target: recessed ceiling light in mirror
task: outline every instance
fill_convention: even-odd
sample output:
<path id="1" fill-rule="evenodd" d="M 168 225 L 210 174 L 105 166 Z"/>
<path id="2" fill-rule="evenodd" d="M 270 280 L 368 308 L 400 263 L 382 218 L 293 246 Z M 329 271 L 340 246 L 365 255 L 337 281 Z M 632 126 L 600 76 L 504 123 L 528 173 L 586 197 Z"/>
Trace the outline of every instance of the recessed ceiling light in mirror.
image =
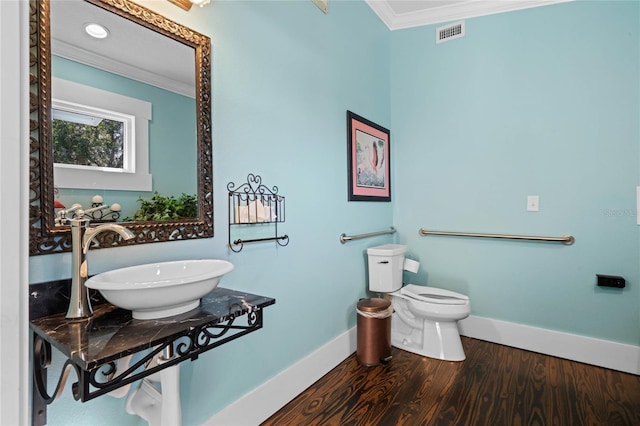
<path id="1" fill-rule="evenodd" d="M 108 29 L 101 25 L 96 23 L 87 23 L 84 27 L 87 34 L 94 38 L 101 39 L 107 38 L 109 35 Z"/>

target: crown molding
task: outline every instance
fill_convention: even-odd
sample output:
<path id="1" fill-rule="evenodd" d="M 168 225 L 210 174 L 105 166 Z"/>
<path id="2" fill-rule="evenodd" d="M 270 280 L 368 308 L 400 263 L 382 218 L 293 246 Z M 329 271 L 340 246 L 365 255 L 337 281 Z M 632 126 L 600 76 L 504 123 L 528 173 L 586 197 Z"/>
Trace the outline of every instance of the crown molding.
<path id="1" fill-rule="evenodd" d="M 460 3 L 454 3 L 450 5 L 430 8 L 410 13 L 396 14 L 387 1 L 377 0 L 364 0 L 390 30 L 396 30 L 476 17 L 489 15 L 567 2 L 576 0 L 486 0 L 471 0 Z"/>
<path id="2" fill-rule="evenodd" d="M 77 47 L 57 39 L 52 39 L 51 44 L 52 54 L 104 70 L 176 93 L 193 98 L 195 97 L 195 86 L 186 84 L 176 80 L 115 60 L 111 59 Z"/>

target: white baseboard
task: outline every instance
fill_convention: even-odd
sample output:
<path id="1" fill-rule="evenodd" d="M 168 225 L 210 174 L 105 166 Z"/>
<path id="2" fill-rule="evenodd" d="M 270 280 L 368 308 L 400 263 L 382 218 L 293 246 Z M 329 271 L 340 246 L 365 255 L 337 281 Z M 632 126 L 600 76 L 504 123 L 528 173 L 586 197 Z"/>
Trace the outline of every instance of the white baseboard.
<path id="1" fill-rule="evenodd" d="M 248 426 L 259 425 L 286 404 L 356 351 L 356 327 L 353 327 L 315 351 L 223 409 L 207 420 L 203 425 Z"/>
<path id="2" fill-rule="evenodd" d="M 634 374 L 640 376 L 640 347 L 631 345 L 540 328 L 509 322 L 470 315 L 467 319 L 459 322 L 460 333 L 465 336 L 504 345 L 589 364 Z"/>
<path id="3" fill-rule="evenodd" d="M 630 373 L 640 375 L 640 347 L 545 329 L 472 315 L 459 323 L 461 335 L 513 347 Z M 341 335 L 220 411 L 207 420 L 203 425 L 252 426 L 260 424 L 349 356 L 356 350 L 356 326 Z"/>

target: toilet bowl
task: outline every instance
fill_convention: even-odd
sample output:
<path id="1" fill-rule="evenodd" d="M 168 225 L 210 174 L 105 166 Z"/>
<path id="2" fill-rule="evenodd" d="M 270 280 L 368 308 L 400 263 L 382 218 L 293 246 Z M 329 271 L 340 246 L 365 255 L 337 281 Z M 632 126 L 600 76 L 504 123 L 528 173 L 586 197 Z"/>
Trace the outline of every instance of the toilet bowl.
<path id="1" fill-rule="evenodd" d="M 465 356 L 456 322 L 470 316 L 470 305 L 468 296 L 440 288 L 409 284 L 390 294 L 395 312 L 392 317 L 392 346 L 428 357 L 450 361 L 463 361 Z"/>
<path id="2" fill-rule="evenodd" d="M 417 274 L 419 262 L 404 258 L 407 246 L 395 244 L 387 244 L 367 249 L 369 278 L 369 291 L 385 294 L 391 298 L 394 310 L 391 323 L 391 340 L 392 346 L 425 356 L 450 361 L 463 361 L 465 356 L 456 322 L 470 315 L 470 302 L 467 296 L 444 289 L 410 284 L 405 286 L 402 285 L 403 269 Z"/>

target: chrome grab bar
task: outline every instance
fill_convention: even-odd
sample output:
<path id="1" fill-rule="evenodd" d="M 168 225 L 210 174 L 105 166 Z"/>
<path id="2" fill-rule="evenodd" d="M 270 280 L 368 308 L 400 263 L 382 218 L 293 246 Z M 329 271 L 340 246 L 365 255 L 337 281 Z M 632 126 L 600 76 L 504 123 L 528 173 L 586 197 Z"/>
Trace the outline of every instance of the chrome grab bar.
<path id="1" fill-rule="evenodd" d="M 422 236 L 432 235 L 447 236 L 477 237 L 484 238 L 506 239 L 539 241 L 552 242 L 560 242 L 566 245 L 571 245 L 575 242 L 575 238 L 570 235 L 564 235 L 560 237 L 529 236 L 521 235 L 490 234 L 479 233 L 461 232 L 435 231 L 425 230 L 424 228 L 420 228 L 419 233 Z"/>
<path id="2" fill-rule="evenodd" d="M 343 245 L 344 244 L 348 241 L 349 241 L 366 238 L 371 237 L 388 234 L 392 234 L 396 232 L 396 230 L 394 227 L 390 227 L 390 229 L 388 230 L 356 235 L 352 236 L 348 236 L 344 233 L 340 235 L 340 241 Z"/>

